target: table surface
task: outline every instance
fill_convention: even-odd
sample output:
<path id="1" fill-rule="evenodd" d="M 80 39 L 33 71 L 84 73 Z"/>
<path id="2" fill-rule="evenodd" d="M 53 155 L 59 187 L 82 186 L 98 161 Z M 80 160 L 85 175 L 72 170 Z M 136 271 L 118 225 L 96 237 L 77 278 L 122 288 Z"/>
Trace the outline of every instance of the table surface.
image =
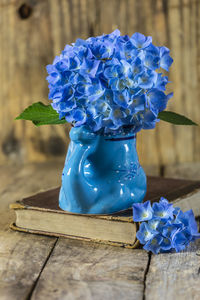
<path id="1" fill-rule="evenodd" d="M 47 162 L 49 163 L 30 164 L 23 167 L 11 166 L 0 166 L 0 300 L 57 299 L 67 300 L 82 299 L 105 299 L 129 299 L 133 300 L 180 299 L 199 299 L 200 291 L 200 241 L 196 241 L 183 252 L 177 253 L 153 255 L 148 253 L 141 249 L 128 249 L 73 240 L 65 238 L 57 238 L 11 231 L 8 226 L 14 219 L 14 213 L 9 210 L 9 204 L 22 198 L 46 189 L 55 187 L 60 184 L 60 176 L 62 168 L 62 163 Z"/>

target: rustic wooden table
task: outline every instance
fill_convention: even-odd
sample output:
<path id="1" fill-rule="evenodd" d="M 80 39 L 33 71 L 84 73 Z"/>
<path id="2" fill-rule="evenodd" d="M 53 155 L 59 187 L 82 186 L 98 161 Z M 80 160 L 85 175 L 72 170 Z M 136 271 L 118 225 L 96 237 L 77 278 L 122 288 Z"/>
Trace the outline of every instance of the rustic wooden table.
<path id="1" fill-rule="evenodd" d="M 82 242 L 63 238 L 57 238 L 14 232 L 9 229 L 9 223 L 13 221 L 14 215 L 8 208 L 9 203 L 42 190 L 54 187 L 59 185 L 62 163 L 49 163 L 27 165 L 22 168 L 10 166 L 0 166 L 0 300 L 57 299 L 100 299 L 130 299 L 145 300 L 158 299 L 177 299 L 200 299 L 200 240 L 195 243 L 182 253 L 151 255 L 141 249 L 134 250 L 121 248 L 93 243 Z"/>

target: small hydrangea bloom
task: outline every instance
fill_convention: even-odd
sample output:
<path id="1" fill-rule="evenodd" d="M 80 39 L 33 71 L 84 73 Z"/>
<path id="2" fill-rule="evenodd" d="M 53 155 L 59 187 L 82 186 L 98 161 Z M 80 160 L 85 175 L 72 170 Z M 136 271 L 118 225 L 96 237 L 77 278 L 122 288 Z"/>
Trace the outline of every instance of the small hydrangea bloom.
<path id="1" fill-rule="evenodd" d="M 200 237 L 194 215 L 192 209 L 183 213 L 179 207 L 173 207 L 173 204 L 169 203 L 167 199 L 161 197 L 159 203 L 153 203 L 152 208 L 149 200 L 148 202 L 142 203 L 133 204 L 133 220 L 137 222 L 141 222 L 140 227 L 136 235 L 145 250 L 150 251 L 155 254 L 157 254 L 160 252 L 169 252 L 173 250 L 177 252 L 184 250 L 187 245 L 191 242 L 194 241 Z"/>
<path id="2" fill-rule="evenodd" d="M 174 235 L 172 239 L 172 244 L 176 251 L 177 252 L 184 250 L 187 245 L 192 241 L 192 235 L 189 229 L 185 228 L 183 230 L 177 231 Z"/>
<path id="3" fill-rule="evenodd" d="M 148 221 L 148 225 L 151 230 L 153 231 L 157 230 L 158 227 L 160 223 L 160 219 L 158 218 L 152 218 L 152 219 Z"/>
<path id="4" fill-rule="evenodd" d="M 164 237 L 172 239 L 172 238 L 176 232 L 180 231 L 180 227 L 175 224 L 176 223 L 172 223 L 169 221 L 161 227 L 160 228 L 160 232 L 161 230 L 162 234 Z"/>
<path id="5" fill-rule="evenodd" d="M 165 237 L 163 237 L 163 239 L 160 245 L 161 250 L 166 251 L 168 251 L 172 249 L 172 247 L 171 240 L 169 238 Z"/>
<path id="6" fill-rule="evenodd" d="M 52 64 L 47 66 L 49 89 L 49 99 L 52 101 L 51 106 L 58 112 L 60 119 L 64 118 L 74 126 L 77 127 L 85 125 L 93 132 L 101 134 L 115 134 L 124 133 L 128 125 L 129 131 L 135 133 L 143 129 L 153 129 L 159 121 L 158 117 L 158 113 L 165 109 L 169 100 L 172 96 L 171 92 L 168 96 L 165 92 L 168 81 L 168 76 L 163 76 L 162 69 L 168 71 L 173 61 L 170 55 L 169 49 L 165 47 L 158 47 L 152 44 L 152 38 L 139 33 L 135 33 L 130 37 L 127 35 L 121 37 L 119 29 L 114 32 L 95 37 L 91 37 L 85 40 L 79 39 L 71 45 L 66 45 L 60 56 L 56 56 Z"/>
<path id="7" fill-rule="evenodd" d="M 161 244 L 163 241 L 163 240 L 162 236 L 158 235 L 155 235 L 151 240 L 146 243 L 143 247 L 145 250 L 150 251 L 155 254 L 158 254 L 159 253 L 161 248 Z"/>
<path id="8" fill-rule="evenodd" d="M 156 217 L 165 220 L 171 218 L 169 219 L 173 219 L 173 210 L 174 212 L 173 204 L 171 204 L 164 198 L 162 196 L 159 203 L 153 203 L 152 207 L 154 212 L 154 217 Z"/>
<path id="9" fill-rule="evenodd" d="M 194 214 L 192 210 L 189 210 L 185 212 L 184 213 L 180 210 L 177 215 L 175 220 L 175 224 L 180 226 L 180 223 L 183 224 L 184 228 L 188 228 L 192 235 L 192 239 L 194 240 L 198 238 L 200 238 L 200 233 L 198 233 L 198 229 L 197 224 L 195 220 Z"/>
<path id="10" fill-rule="evenodd" d="M 151 230 L 146 222 L 143 222 L 140 227 L 140 228 L 137 232 L 136 236 L 138 240 L 139 240 L 141 244 L 145 244 L 147 241 L 151 240 L 154 236 L 154 232 Z"/>
<path id="11" fill-rule="evenodd" d="M 151 207 L 151 205 L 150 201 L 147 201 L 143 203 L 134 203 L 133 206 L 133 220 L 136 222 L 146 221 L 152 219 L 153 211 Z"/>

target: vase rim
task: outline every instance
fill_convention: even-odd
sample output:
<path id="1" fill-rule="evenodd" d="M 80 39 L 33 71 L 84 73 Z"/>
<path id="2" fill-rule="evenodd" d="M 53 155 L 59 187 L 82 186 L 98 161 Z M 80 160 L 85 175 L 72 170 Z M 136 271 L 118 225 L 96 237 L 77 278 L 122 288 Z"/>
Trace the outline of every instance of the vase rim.
<path id="1" fill-rule="evenodd" d="M 132 135 L 124 134 L 125 135 L 121 134 L 123 135 L 113 136 L 104 136 L 105 140 L 108 141 L 118 141 L 129 140 L 134 139 L 136 138 L 136 134 L 130 134 Z"/>
<path id="2" fill-rule="evenodd" d="M 134 130 L 130 130 L 130 128 L 126 128 L 126 129 L 120 132 L 116 132 L 104 133 L 99 131 L 95 132 L 93 132 L 86 126 L 81 126 L 79 127 L 72 127 L 72 129 L 75 128 L 85 128 L 86 132 L 90 133 L 93 137 L 98 136 L 103 139 L 107 141 L 118 141 L 134 139 L 136 138 L 136 132 Z"/>

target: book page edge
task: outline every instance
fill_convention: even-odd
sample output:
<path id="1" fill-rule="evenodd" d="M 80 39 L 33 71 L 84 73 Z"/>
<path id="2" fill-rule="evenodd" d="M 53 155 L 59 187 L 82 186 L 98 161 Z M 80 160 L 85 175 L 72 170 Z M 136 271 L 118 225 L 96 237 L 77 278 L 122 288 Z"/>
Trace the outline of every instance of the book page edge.
<path id="1" fill-rule="evenodd" d="M 60 237 L 68 238 L 78 240 L 89 242 L 93 242 L 101 244 L 115 246 L 127 248 L 132 249 L 138 248 L 139 244 L 140 245 L 139 241 L 135 238 L 135 241 L 131 244 L 127 244 L 118 242 L 106 241 L 107 240 L 92 239 L 84 237 L 81 237 L 64 234 L 56 233 L 52 233 L 44 231 L 36 230 L 29 229 L 20 227 L 15 224 L 16 223 L 11 223 L 9 227 L 10 227 L 10 229 L 21 232 L 35 234 L 48 236 L 53 237 L 51 236 L 59 238 Z"/>

